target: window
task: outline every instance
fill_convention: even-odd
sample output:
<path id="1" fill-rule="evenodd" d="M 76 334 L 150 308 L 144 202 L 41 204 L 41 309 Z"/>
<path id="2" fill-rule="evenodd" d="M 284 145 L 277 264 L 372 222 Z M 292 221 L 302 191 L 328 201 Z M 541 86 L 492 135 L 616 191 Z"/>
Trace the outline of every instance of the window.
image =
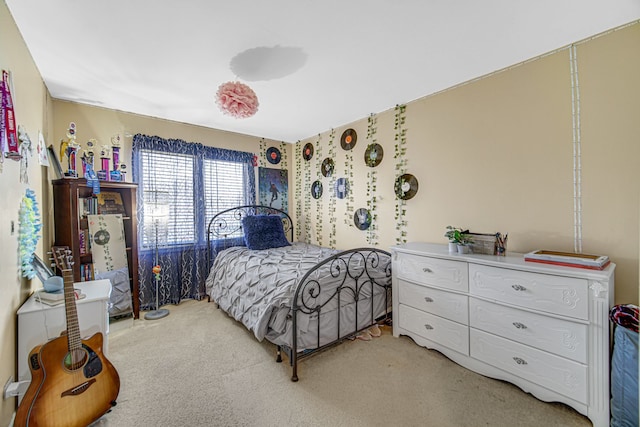
<path id="1" fill-rule="evenodd" d="M 163 239 L 162 244 L 171 245 L 183 243 L 194 243 L 196 234 L 193 208 L 194 192 L 193 184 L 194 156 L 171 154 L 150 150 L 140 150 L 140 161 L 142 177 L 140 190 L 144 196 L 142 201 L 144 205 L 156 200 L 155 193 L 167 193 L 168 197 L 169 213 L 166 224 L 159 233 Z M 154 239 L 152 235 L 155 231 L 149 218 L 144 217 L 145 211 L 143 210 L 140 227 L 144 228 L 142 246 L 150 249 L 154 243 Z"/>
<path id="2" fill-rule="evenodd" d="M 243 165 L 236 162 L 209 160 L 204 160 L 204 182 L 205 204 L 205 226 L 207 226 L 213 217 L 220 211 L 237 206 L 242 205 L 245 199 L 244 192 L 245 184 Z M 239 231 L 237 235 L 242 235 Z"/>
<path id="3" fill-rule="evenodd" d="M 168 246 L 198 243 L 198 236 L 206 235 L 206 227 L 213 216 L 222 210 L 243 204 L 246 198 L 245 190 L 248 186 L 245 179 L 245 164 L 240 162 L 208 159 L 204 159 L 201 178 L 194 176 L 196 159 L 194 155 L 173 154 L 145 149 L 139 151 L 142 182 L 143 203 L 153 200 L 156 193 L 168 193 L 169 214 L 166 225 L 162 230 L 162 243 Z M 142 243 L 143 248 L 152 248 L 155 242 L 155 230 L 150 230 L 153 226 L 143 212 L 140 226 L 144 228 Z M 204 213 L 197 212 L 197 200 L 194 185 L 197 179 L 202 179 L 204 186 Z M 204 221 L 196 220 L 200 214 L 204 214 Z"/>
<path id="4" fill-rule="evenodd" d="M 174 139 L 166 139 L 138 134 L 133 137 L 132 152 L 133 181 L 138 183 L 138 269 L 141 310 L 151 309 L 167 303 L 178 304 L 182 298 L 200 299 L 206 296 L 205 281 L 213 259 L 208 257 L 206 229 L 210 220 L 217 212 L 233 206 L 255 203 L 255 174 L 252 153 L 216 148 Z M 160 220 L 150 221 L 152 212 L 165 222 L 163 232 L 155 233 Z M 160 277 L 157 281 L 153 269 L 158 264 L 161 268 Z M 161 245 L 155 250 L 156 234 Z M 158 201 L 167 199 L 168 203 L 162 202 L 158 208 Z M 150 200 L 156 201 L 152 211 Z"/>

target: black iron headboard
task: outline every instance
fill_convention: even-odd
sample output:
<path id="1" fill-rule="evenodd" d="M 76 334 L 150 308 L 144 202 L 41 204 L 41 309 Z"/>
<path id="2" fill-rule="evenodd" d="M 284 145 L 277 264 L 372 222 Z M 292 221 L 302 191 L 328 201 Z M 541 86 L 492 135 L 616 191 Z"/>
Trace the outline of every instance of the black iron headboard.
<path id="1" fill-rule="evenodd" d="M 207 228 L 207 264 L 210 268 L 213 260 L 212 253 L 215 249 L 212 243 L 215 241 L 236 239 L 237 240 L 243 238 L 242 219 L 247 216 L 258 215 L 279 215 L 282 221 L 285 234 L 292 243 L 294 236 L 294 229 L 293 222 L 288 213 L 282 210 L 264 205 L 244 205 L 231 208 L 221 211 L 214 216 L 210 221 Z"/>

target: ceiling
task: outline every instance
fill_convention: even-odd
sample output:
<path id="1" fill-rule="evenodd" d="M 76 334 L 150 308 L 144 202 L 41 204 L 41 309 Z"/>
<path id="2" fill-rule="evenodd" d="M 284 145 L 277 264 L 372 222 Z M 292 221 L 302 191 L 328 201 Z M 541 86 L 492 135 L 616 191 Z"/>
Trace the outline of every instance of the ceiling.
<path id="1" fill-rule="evenodd" d="M 126 0 L 5 0 L 53 98 L 60 99 L 288 142 L 294 142 L 389 109 L 548 52 L 640 18 L 639 0 L 322 0 L 239 0 L 227 1 L 207 0 L 157 1 Z M 218 85 L 236 79 L 252 87 L 259 100 L 259 111 L 251 118 L 237 119 L 223 114 L 214 102 Z"/>

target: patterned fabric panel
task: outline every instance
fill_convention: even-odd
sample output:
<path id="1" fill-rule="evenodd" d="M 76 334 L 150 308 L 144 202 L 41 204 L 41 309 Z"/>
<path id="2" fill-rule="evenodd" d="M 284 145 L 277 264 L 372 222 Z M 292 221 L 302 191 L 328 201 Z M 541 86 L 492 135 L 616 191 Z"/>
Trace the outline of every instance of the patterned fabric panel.
<path id="1" fill-rule="evenodd" d="M 225 311 L 252 331 L 260 342 L 264 339 L 272 313 L 283 307 L 288 307 L 295 291 L 295 284 L 315 265 L 339 251 L 305 243 L 295 242 L 292 246 L 262 250 L 250 250 L 245 247 L 235 247 L 224 250 L 218 254 L 206 282 L 207 294 Z M 339 280 L 336 280 L 335 286 L 339 286 Z M 325 279 L 324 286 L 329 287 Z"/>
<path id="2" fill-rule="evenodd" d="M 612 308 L 610 312 L 610 320 L 615 323 L 619 325 L 627 328 L 635 332 L 638 332 L 639 321 L 640 317 L 640 311 L 639 307 L 631 304 L 627 304 L 625 305 L 617 305 Z"/>

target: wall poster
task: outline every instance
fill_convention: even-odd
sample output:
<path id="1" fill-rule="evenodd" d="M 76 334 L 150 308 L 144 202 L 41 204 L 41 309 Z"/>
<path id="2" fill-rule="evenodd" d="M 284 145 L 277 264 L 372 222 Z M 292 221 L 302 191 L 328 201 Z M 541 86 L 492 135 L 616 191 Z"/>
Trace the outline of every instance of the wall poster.
<path id="1" fill-rule="evenodd" d="M 258 191 L 259 195 L 259 203 L 268 206 L 288 212 L 288 171 L 285 169 L 276 169 L 259 167 L 259 187 Z"/>

